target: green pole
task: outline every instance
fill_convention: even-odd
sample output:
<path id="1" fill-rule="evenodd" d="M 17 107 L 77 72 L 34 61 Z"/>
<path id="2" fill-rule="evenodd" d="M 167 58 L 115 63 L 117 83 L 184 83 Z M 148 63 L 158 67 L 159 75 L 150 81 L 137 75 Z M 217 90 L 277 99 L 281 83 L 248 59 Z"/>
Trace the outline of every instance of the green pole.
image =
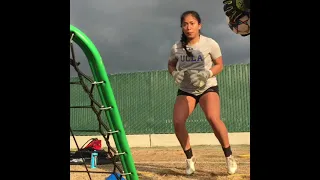
<path id="1" fill-rule="evenodd" d="M 101 99 L 102 103 L 104 107 L 113 107 L 105 112 L 108 120 L 109 125 L 112 131 L 120 131 L 112 134 L 118 153 L 125 153 L 119 156 L 123 167 L 124 173 L 131 173 L 125 176 L 127 180 L 139 180 L 137 173 L 134 162 L 128 142 L 121 118 L 114 95 L 104 64 L 99 52 L 91 40 L 80 30 L 74 26 L 70 24 L 70 34 L 74 33 L 74 37 L 72 39 L 82 50 L 86 56 L 93 75 L 94 80 L 97 82 L 105 82 L 97 86 Z"/>

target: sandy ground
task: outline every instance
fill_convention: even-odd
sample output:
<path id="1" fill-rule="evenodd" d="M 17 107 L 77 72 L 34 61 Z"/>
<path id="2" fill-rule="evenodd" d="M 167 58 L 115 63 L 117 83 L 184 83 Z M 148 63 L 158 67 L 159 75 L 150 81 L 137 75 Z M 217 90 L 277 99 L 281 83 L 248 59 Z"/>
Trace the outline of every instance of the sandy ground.
<path id="1" fill-rule="evenodd" d="M 131 151 L 133 156 L 140 180 L 222 180 L 226 179 L 239 180 L 250 180 L 250 145 L 234 145 L 232 148 L 233 153 L 238 163 L 238 170 L 236 174 L 232 175 L 227 174 L 225 159 L 222 150 L 220 146 L 193 146 L 193 155 L 197 158 L 196 167 L 196 172 L 191 176 L 185 175 L 185 166 L 186 168 L 185 156 L 180 147 L 164 147 L 142 148 L 132 148 Z M 112 163 L 107 165 L 100 165 L 94 169 L 90 169 L 90 165 L 87 166 L 89 171 L 109 172 L 113 171 L 113 167 Z M 70 175 L 71 180 L 90 180 L 87 173 L 71 172 Z M 110 173 L 90 173 L 91 179 L 94 180 L 104 180 L 108 177 Z M 87 171 L 83 165 L 70 165 L 70 171 L 74 170 Z"/>

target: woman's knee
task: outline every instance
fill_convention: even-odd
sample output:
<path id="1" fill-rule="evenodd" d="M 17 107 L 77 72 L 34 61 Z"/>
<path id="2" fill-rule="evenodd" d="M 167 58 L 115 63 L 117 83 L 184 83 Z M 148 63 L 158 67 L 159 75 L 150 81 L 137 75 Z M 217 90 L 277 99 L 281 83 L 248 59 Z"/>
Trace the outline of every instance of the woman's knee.
<path id="1" fill-rule="evenodd" d="M 221 118 L 214 115 L 210 115 L 210 114 L 206 116 L 206 118 L 209 122 L 211 125 L 217 125 L 215 124 L 220 123 L 223 121 L 220 119 Z"/>
<path id="2" fill-rule="evenodd" d="M 184 117 L 180 118 L 182 117 L 178 118 L 175 118 L 173 122 L 175 130 L 176 129 L 178 129 L 182 127 L 185 127 L 186 121 L 187 118 L 182 118 Z"/>
<path id="3" fill-rule="evenodd" d="M 180 125 L 178 124 L 184 124 L 190 114 L 191 114 L 195 107 L 195 100 L 193 97 L 187 96 L 178 96 L 176 100 L 176 102 L 174 106 L 174 110 L 173 114 L 174 124 Z"/>

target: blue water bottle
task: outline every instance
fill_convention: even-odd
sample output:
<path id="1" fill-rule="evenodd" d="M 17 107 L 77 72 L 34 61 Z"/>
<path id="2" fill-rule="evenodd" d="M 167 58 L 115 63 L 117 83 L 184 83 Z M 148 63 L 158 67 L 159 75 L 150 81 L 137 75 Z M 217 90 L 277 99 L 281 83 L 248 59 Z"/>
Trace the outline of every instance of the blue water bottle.
<path id="1" fill-rule="evenodd" d="M 97 159 L 98 153 L 94 151 L 95 152 L 91 153 L 91 166 L 92 170 L 94 168 L 96 168 L 97 164 Z"/>

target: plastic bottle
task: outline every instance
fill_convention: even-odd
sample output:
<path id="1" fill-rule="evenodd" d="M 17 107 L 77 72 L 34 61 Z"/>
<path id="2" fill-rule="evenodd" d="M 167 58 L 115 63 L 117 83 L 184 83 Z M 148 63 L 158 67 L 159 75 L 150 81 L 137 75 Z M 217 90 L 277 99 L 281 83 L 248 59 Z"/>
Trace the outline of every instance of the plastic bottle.
<path id="1" fill-rule="evenodd" d="M 97 159 L 98 153 L 94 151 L 95 152 L 91 153 L 91 166 L 92 170 L 94 168 L 96 168 L 97 164 Z"/>

